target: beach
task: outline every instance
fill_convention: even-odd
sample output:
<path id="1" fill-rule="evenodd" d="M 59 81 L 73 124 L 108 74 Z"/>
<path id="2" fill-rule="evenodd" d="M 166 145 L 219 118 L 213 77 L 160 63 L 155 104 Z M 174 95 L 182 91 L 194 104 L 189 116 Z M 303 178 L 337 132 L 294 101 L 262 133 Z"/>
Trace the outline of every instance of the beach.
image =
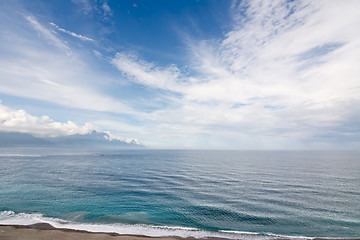
<path id="1" fill-rule="evenodd" d="M 41 224 L 27 225 L 0 225 L 0 240 L 37 240 L 41 239 L 45 240 L 49 239 L 54 240 L 149 240 L 153 239 L 162 240 L 171 240 L 182 239 L 186 240 L 186 238 L 170 237 L 150 237 L 138 235 L 122 235 L 115 233 L 87 232 L 87 231 L 67 229 L 63 228 L 56 228 L 46 223 L 39 223 Z"/>

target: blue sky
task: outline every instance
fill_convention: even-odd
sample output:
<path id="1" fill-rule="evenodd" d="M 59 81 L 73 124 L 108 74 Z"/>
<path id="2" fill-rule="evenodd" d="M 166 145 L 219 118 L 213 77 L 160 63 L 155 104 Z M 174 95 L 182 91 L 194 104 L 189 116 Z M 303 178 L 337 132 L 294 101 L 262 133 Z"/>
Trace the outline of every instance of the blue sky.
<path id="1" fill-rule="evenodd" d="M 229 149 L 360 149 L 360 34 L 360 1 L 279 1 L 206 1 L 202 0 L 106 1 L 87 0 L 51 1 L 4 1 L 0 5 L 0 130 L 25 132 L 38 136 L 56 136 L 88 133 L 94 130 L 105 131 L 118 139 L 137 139 L 149 148 Z"/>

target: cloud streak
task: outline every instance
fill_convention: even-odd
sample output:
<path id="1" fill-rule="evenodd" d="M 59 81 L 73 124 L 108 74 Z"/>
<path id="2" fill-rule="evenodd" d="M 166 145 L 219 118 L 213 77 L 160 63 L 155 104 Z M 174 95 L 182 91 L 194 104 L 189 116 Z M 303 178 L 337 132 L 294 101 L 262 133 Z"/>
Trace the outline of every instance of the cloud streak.
<path id="1" fill-rule="evenodd" d="M 50 40 L 50 43 L 59 48 L 67 51 L 71 51 L 70 50 L 69 46 L 59 39 L 50 31 L 38 22 L 35 17 L 31 16 L 28 16 L 24 18 L 30 23 L 33 28 L 47 39 Z"/>
<path id="2" fill-rule="evenodd" d="M 59 26 L 54 23 L 50 23 L 50 25 L 54 26 L 58 31 L 63 32 L 72 36 L 81 40 L 85 41 L 89 41 L 93 42 L 94 40 L 88 37 L 84 36 L 80 34 L 77 34 L 73 32 L 69 31 L 59 27 Z"/>

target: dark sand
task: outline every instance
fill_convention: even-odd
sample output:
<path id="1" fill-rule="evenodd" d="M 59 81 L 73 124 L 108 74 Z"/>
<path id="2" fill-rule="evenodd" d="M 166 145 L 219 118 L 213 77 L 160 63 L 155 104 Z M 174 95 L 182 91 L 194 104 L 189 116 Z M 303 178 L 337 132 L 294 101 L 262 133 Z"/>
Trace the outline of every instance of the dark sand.
<path id="1" fill-rule="evenodd" d="M 122 235 L 115 233 L 96 233 L 78 230 L 55 228 L 49 224 L 45 223 L 36 224 L 27 226 L 17 225 L 0 225 L 0 240 L 181 240 L 195 240 L 192 238 L 188 239 L 184 238 L 174 237 L 151 237 L 136 235 Z M 218 239 L 212 238 L 212 240 L 216 240 Z"/>

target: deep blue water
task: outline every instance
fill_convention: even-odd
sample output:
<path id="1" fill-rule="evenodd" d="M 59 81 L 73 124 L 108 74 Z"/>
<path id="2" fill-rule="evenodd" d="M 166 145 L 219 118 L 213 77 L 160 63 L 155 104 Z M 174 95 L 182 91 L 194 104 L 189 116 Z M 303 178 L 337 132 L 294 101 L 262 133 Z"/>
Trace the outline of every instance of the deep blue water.
<path id="1" fill-rule="evenodd" d="M 356 238 L 360 236 L 360 153 L 355 151 L 202 151 L 129 150 L 114 152 L 82 152 L 51 150 L 11 150 L 1 149 L 0 154 L 0 224 L 12 223 L 25 224 L 42 221 L 47 221 L 57 226 L 98 231 L 111 231 L 158 236 L 163 235 L 193 236 L 197 237 L 216 236 L 242 239 L 281 236 L 330 237 Z"/>

